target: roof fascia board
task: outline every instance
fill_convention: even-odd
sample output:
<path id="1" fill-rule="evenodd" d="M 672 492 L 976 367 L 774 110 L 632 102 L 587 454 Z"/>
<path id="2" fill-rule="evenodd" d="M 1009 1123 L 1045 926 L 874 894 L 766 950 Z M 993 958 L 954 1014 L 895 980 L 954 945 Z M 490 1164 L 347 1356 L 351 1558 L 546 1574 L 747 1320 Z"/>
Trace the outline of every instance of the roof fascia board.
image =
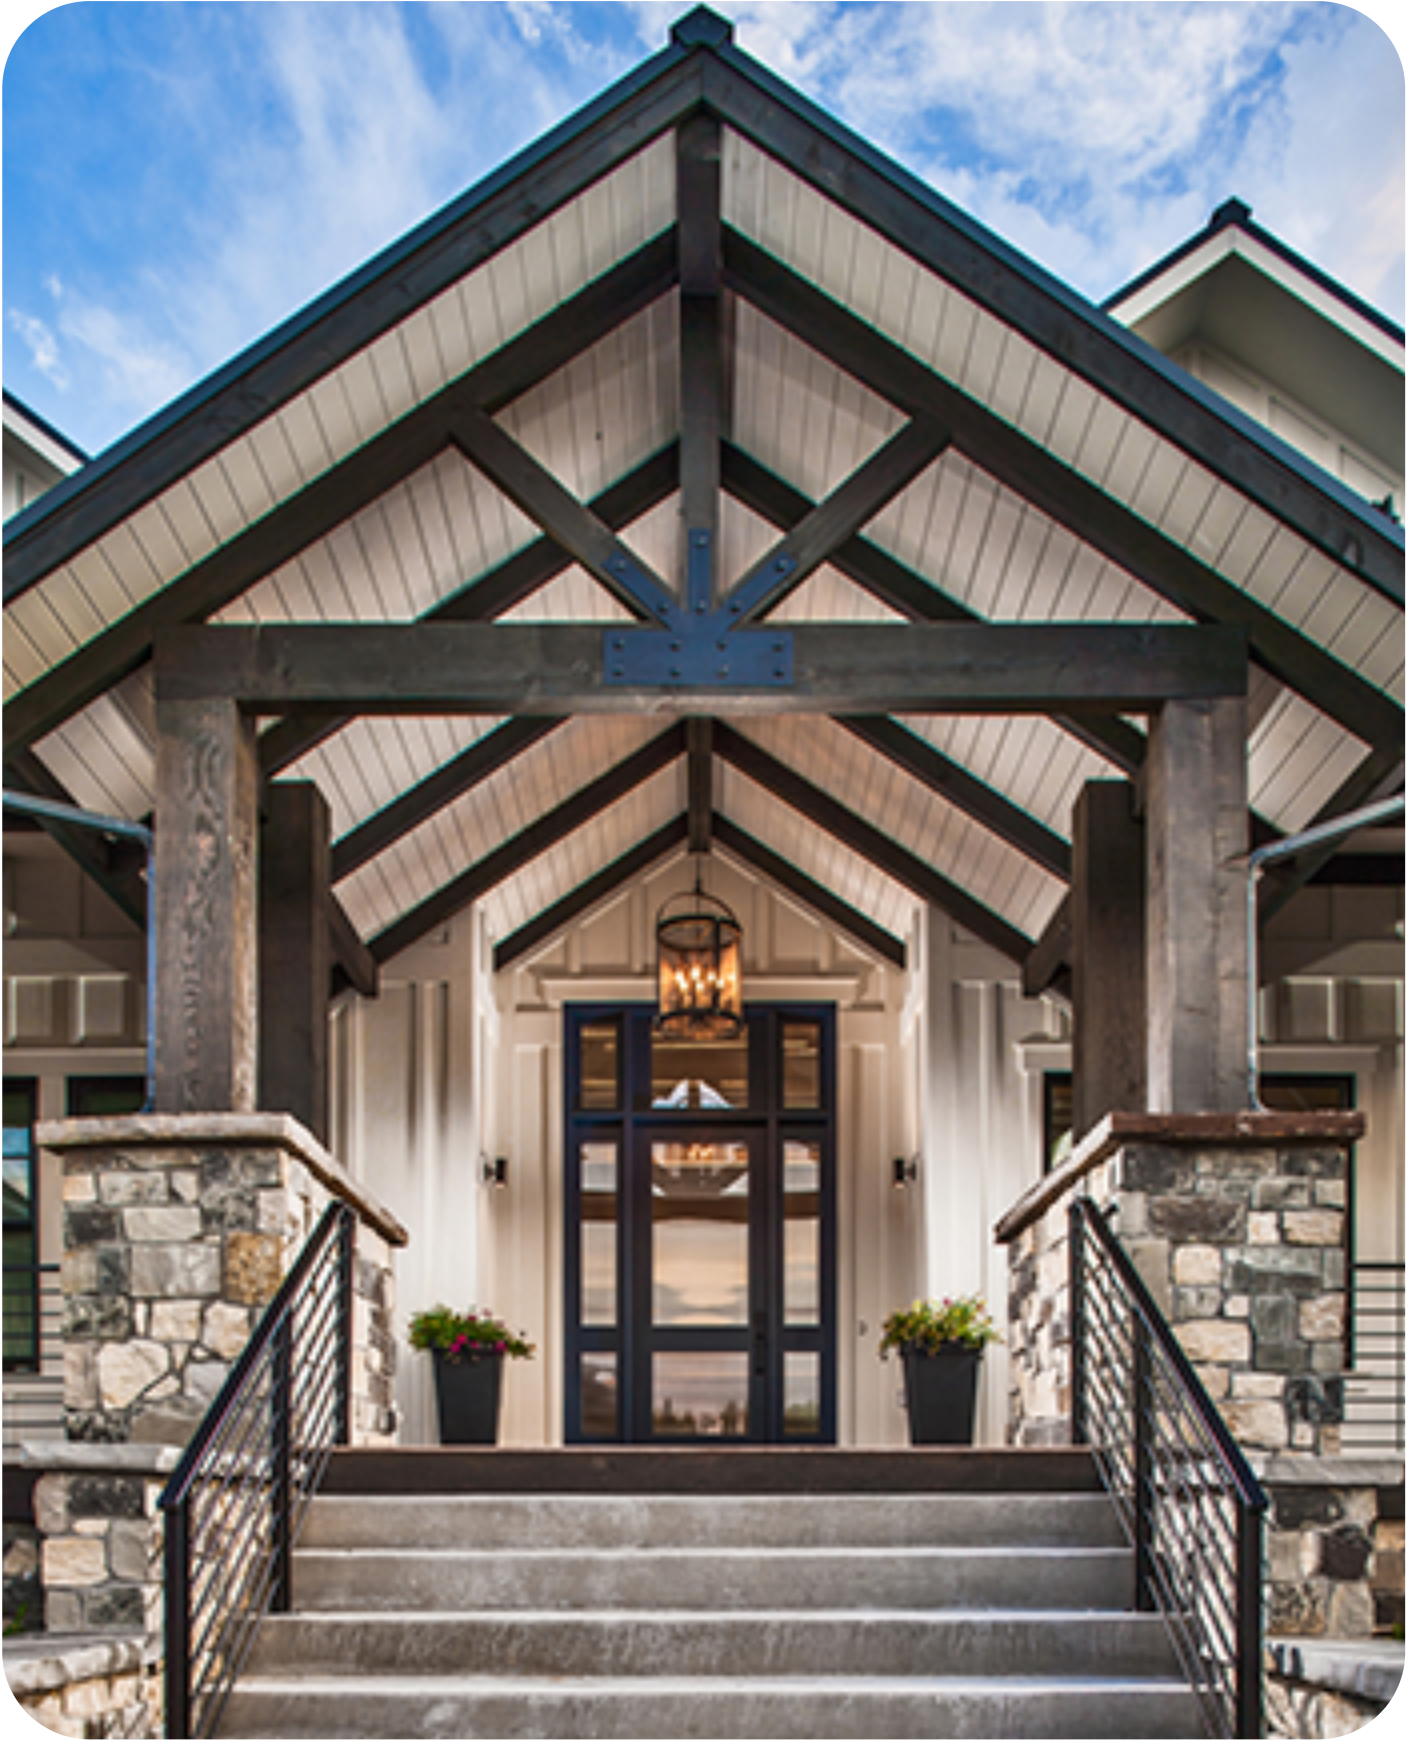
<path id="1" fill-rule="evenodd" d="M 9 522 L 4 531 L 6 569 L 13 563 L 22 588 L 67 559 L 438 294 L 625 162 L 699 106 L 703 49 L 684 50 L 671 44 L 517 156 L 162 410 Z"/>
<path id="2" fill-rule="evenodd" d="M 706 104 L 771 156 L 928 269 L 933 271 L 1236 487 L 1268 512 L 1396 602 L 1403 603 L 1404 535 L 1366 501 L 1190 376 L 1144 342 L 731 45 L 714 50 L 704 65 Z"/>
<path id="3" fill-rule="evenodd" d="M 3 390 L 3 422 L 5 428 L 38 452 L 40 456 L 62 473 L 68 474 L 89 462 L 89 457 L 61 432 L 8 390 Z"/>
<path id="4" fill-rule="evenodd" d="M 1256 661 L 1351 732 L 1376 747 L 1403 741 L 1403 709 L 1390 697 L 1138 515 L 880 333 L 736 231 L 726 231 L 726 266 L 733 286 L 768 315 L 902 410 L 931 409 L 952 429 L 955 447 L 981 468 L 1196 620 L 1236 625 L 1246 632 Z"/>
<path id="5" fill-rule="evenodd" d="M 559 367 L 566 334 L 579 346 L 604 336 L 665 291 L 675 272 L 673 237 L 667 233 L 649 243 L 421 405 L 352 452 L 94 637 L 5 703 L 6 746 L 30 746 L 145 661 L 159 632 L 176 624 L 204 620 L 283 563 L 299 554 L 450 446 L 458 412 L 469 406 L 497 410 Z M 12 577 L 6 569 L 7 600 Z"/>
<path id="6" fill-rule="evenodd" d="M 1250 243 L 1264 255 L 1273 256 L 1279 265 L 1273 274 L 1290 289 L 1293 279 L 1307 280 L 1338 305 L 1339 312 L 1329 317 L 1343 324 L 1346 315 L 1373 328 L 1379 336 L 1393 340 L 1401 354 L 1405 341 L 1405 329 L 1265 228 L 1245 217 L 1219 219 L 1214 213 L 1214 221 L 1104 299 L 1100 307 L 1111 314 L 1118 309 L 1122 320 L 1138 319 L 1170 294 L 1159 283 L 1167 275 L 1175 275 L 1178 287 L 1199 274 L 1227 252 L 1244 251 L 1243 243 Z M 1228 246 L 1202 257 L 1202 252 L 1210 242 L 1223 237 L 1234 238 Z M 1200 258 L 1200 262 L 1191 273 L 1176 272 L 1187 260 Z M 1147 289 L 1156 291 L 1153 300 L 1144 305 L 1141 294 Z M 1137 314 L 1125 306 L 1133 301 L 1139 306 Z"/>

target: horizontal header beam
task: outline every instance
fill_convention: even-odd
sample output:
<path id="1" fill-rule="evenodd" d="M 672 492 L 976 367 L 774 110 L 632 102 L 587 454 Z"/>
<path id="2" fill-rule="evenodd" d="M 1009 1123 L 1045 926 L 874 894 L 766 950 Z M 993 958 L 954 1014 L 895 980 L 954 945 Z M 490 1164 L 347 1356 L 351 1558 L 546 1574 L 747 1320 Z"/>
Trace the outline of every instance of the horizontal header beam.
<path id="1" fill-rule="evenodd" d="M 472 713 L 510 714 L 645 713 L 675 717 L 696 713 L 1136 713 L 1156 710 L 1165 700 L 1197 700 L 1246 693 L 1246 644 L 1240 630 L 1190 625 L 858 624 L 790 626 L 794 681 L 767 689 L 607 684 L 604 653 L 610 634 L 598 625 L 438 623 L 432 624 L 195 626 L 172 629 L 158 644 L 155 662 L 157 693 L 171 699 L 230 697 L 251 712 Z M 769 632 L 739 631 L 738 640 Z"/>

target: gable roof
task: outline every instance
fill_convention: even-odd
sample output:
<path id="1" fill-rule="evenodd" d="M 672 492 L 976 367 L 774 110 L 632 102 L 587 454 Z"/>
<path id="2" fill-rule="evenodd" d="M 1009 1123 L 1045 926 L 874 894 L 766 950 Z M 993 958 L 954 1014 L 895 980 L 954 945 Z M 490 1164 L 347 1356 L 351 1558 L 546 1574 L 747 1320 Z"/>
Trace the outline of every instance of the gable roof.
<path id="1" fill-rule="evenodd" d="M 86 806 L 135 816 L 152 805 L 151 646 L 165 628 L 188 622 L 484 620 L 625 622 L 687 589 L 678 538 L 680 488 L 696 491 L 702 405 L 686 390 L 680 284 L 699 225 L 692 194 L 681 207 L 677 137 L 700 115 L 717 127 L 712 272 L 723 323 L 713 340 L 723 382 L 717 523 L 720 575 L 741 576 L 819 505 L 835 519 L 842 484 L 892 469 L 863 516 L 767 620 L 1230 621 L 1246 630 L 1257 662 L 1250 747 L 1254 803 L 1271 827 L 1296 828 L 1391 768 L 1402 744 L 1402 529 L 872 149 L 732 46 L 730 27 L 701 9 L 677 25 L 667 48 L 555 131 L 18 516 L 6 530 L 6 757 L 30 752 Z M 1060 904 L 1070 804 L 1083 779 L 1137 770 L 1143 740 L 1128 722 L 914 717 L 866 736 L 828 721 L 744 721 L 711 773 L 713 802 L 736 828 L 899 936 L 915 898 L 938 898 L 998 946 L 1019 953 Z M 267 769 L 319 780 L 333 807 L 348 913 L 382 955 L 465 898 L 480 898 L 505 939 L 648 839 L 663 839 L 690 804 L 690 756 L 650 749 L 649 724 L 632 716 L 572 720 L 493 761 L 502 720 L 370 718 L 269 723 L 261 740 Z M 645 770 L 544 827 L 606 765 Z M 943 436 L 900 472 L 886 458 L 923 417 Z M 383 821 L 373 853 L 346 844 L 394 805 L 405 830 Z M 876 829 L 905 855 L 881 854 Z"/>

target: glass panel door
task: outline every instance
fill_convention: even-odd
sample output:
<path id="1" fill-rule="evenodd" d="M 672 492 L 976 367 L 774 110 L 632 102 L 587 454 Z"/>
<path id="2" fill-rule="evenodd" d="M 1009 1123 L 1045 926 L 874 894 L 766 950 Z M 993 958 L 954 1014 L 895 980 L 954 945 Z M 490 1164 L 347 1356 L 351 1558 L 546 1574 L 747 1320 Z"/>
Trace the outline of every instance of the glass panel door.
<path id="1" fill-rule="evenodd" d="M 745 1438 L 756 1415 L 749 1341 L 751 1313 L 758 1288 L 754 1272 L 759 1242 L 755 1221 L 759 1198 L 754 1163 L 760 1146 L 757 1131 L 646 1125 L 637 1128 L 637 1148 L 649 1226 L 649 1329 L 642 1349 L 636 1427 L 641 1438 Z"/>
<path id="2" fill-rule="evenodd" d="M 649 1007 L 579 1008 L 567 1014 L 565 1231 L 566 1431 L 568 1442 L 828 1443 L 835 1438 L 834 1012 L 823 1005 L 750 1008 L 744 1035 L 728 1042 L 679 1044 L 655 1036 Z"/>

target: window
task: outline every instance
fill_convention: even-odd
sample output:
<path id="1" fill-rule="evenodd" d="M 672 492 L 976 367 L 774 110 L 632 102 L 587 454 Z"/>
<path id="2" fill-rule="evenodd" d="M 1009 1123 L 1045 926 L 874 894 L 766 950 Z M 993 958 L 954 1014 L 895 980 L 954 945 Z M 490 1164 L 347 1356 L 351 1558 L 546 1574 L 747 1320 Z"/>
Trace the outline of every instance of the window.
<path id="1" fill-rule="evenodd" d="M 31 1079 L 6 1079 L 4 1086 L 3 1172 L 3 1362 L 6 1372 L 36 1370 L 39 1359 L 36 1170 L 33 1132 L 37 1108 L 37 1084 Z"/>

